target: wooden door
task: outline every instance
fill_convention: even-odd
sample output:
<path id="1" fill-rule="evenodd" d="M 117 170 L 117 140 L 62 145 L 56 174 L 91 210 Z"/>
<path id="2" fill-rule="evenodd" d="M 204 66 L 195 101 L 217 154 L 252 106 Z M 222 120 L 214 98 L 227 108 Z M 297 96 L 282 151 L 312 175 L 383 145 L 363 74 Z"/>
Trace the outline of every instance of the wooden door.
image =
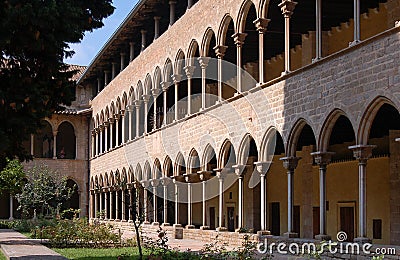
<path id="1" fill-rule="evenodd" d="M 280 206 L 279 202 L 274 202 L 272 203 L 271 204 L 271 211 L 270 209 L 271 218 L 270 216 L 271 222 L 271 234 L 277 236 L 281 235 L 280 234 Z"/>
<path id="2" fill-rule="evenodd" d="M 300 238 L 300 206 L 297 205 L 293 207 L 293 231 L 299 235 Z"/>
<path id="3" fill-rule="evenodd" d="M 354 207 L 340 207 L 340 231 L 342 231 L 346 232 L 347 236 L 347 241 L 351 242 L 354 238 L 355 232 L 354 213 Z"/>
<path id="4" fill-rule="evenodd" d="M 209 210 L 210 224 L 210 228 L 211 230 L 216 229 L 215 224 L 215 207 L 210 207 Z"/>
<path id="5" fill-rule="evenodd" d="M 228 231 L 234 232 L 235 230 L 234 212 L 234 207 L 227 207 L 228 219 Z"/>
<path id="6" fill-rule="evenodd" d="M 320 208 L 318 207 L 313 207 L 313 237 L 314 237 L 320 233 Z"/>

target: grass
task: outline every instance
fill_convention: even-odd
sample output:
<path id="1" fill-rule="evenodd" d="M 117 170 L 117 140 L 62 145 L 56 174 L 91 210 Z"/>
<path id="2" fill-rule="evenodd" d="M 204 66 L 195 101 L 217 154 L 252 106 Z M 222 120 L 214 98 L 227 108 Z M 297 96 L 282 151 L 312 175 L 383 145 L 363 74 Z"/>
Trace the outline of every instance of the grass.
<path id="1" fill-rule="evenodd" d="M 0 252 L 0 260 L 7 260 L 2 251 L 1 249 Z"/>
<path id="2" fill-rule="evenodd" d="M 100 249 L 92 248 L 51 248 L 55 251 L 69 259 L 89 260 L 90 259 L 96 260 L 117 259 L 121 257 L 120 259 L 139 259 L 139 253 L 137 247 L 125 247 L 121 248 L 104 248 Z"/>

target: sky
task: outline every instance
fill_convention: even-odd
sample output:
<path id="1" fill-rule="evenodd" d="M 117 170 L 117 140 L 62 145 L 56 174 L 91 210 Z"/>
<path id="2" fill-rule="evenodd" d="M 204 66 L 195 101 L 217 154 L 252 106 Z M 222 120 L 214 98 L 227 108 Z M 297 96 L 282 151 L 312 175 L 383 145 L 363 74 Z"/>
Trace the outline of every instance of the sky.
<path id="1" fill-rule="evenodd" d="M 88 66 L 96 55 L 114 32 L 133 8 L 137 1 L 138 0 L 114 0 L 113 5 L 115 9 L 113 14 L 103 21 L 104 25 L 102 28 L 86 33 L 81 43 L 77 44 L 70 44 L 70 49 L 76 51 L 72 58 L 66 59 L 65 62 L 69 64 L 82 65 Z"/>

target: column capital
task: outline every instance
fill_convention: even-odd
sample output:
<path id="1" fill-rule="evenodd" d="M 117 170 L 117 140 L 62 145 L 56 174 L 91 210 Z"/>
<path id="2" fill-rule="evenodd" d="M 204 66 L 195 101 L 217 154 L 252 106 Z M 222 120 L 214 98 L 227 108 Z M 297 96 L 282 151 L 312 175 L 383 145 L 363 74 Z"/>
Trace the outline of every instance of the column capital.
<path id="1" fill-rule="evenodd" d="M 133 110 L 133 105 L 128 105 L 126 110 L 129 112 L 132 112 Z"/>
<path id="2" fill-rule="evenodd" d="M 108 127 L 109 126 L 109 122 L 107 121 L 106 120 L 103 124 L 104 127 Z"/>
<path id="3" fill-rule="evenodd" d="M 196 67 L 191 65 L 190 65 L 183 67 L 183 68 L 188 79 L 189 79 L 193 76 L 194 72 L 194 71 Z"/>
<path id="4" fill-rule="evenodd" d="M 185 181 L 188 183 L 198 182 L 199 181 L 199 177 L 201 177 L 196 173 L 192 174 L 194 173 L 187 173 L 189 174 L 184 174 Z"/>
<path id="5" fill-rule="evenodd" d="M 148 188 L 150 185 L 150 181 L 146 180 L 142 180 L 141 182 L 140 180 L 140 183 L 144 188 Z"/>
<path id="6" fill-rule="evenodd" d="M 271 20 L 270 19 L 262 18 L 257 18 L 257 19 L 253 21 L 254 25 L 255 25 L 256 29 L 259 33 L 265 33 L 267 30 L 268 25 Z"/>
<path id="7" fill-rule="evenodd" d="M 171 75 L 171 77 L 173 81 L 174 84 L 178 84 L 181 80 L 182 79 L 182 75 L 178 74 L 175 74 Z"/>
<path id="8" fill-rule="evenodd" d="M 317 151 L 319 152 L 315 152 L 311 153 L 311 156 L 313 156 L 315 163 L 320 166 L 326 167 L 331 161 L 332 156 L 336 153 L 334 152 L 325 152 Z"/>
<path id="9" fill-rule="evenodd" d="M 153 187 L 157 187 L 160 183 L 160 180 L 158 179 L 151 179 L 150 182 Z"/>
<path id="10" fill-rule="evenodd" d="M 222 59 L 223 58 L 228 47 L 229 46 L 220 45 L 218 45 L 213 48 L 215 51 L 215 53 L 217 57 Z"/>
<path id="11" fill-rule="evenodd" d="M 375 145 L 353 145 L 355 146 L 350 146 L 347 148 L 353 151 L 353 156 L 358 160 L 365 163 L 372 155 L 372 150 L 378 146 Z"/>
<path id="12" fill-rule="evenodd" d="M 198 57 L 198 60 L 201 68 L 204 69 L 207 67 L 210 59 L 210 57 L 206 57 L 202 56 L 203 57 Z"/>
<path id="13" fill-rule="evenodd" d="M 288 157 L 284 157 L 279 159 L 282 161 L 283 161 L 283 165 L 287 170 L 292 171 L 297 167 L 298 163 L 298 162 L 301 158 L 302 157 L 297 157 L 292 156 Z"/>
<path id="14" fill-rule="evenodd" d="M 154 97 L 156 98 L 159 94 L 160 94 L 161 90 L 157 88 L 153 88 L 152 90 L 151 88 L 151 92 L 153 96 Z"/>
<path id="15" fill-rule="evenodd" d="M 129 42 L 129 44 L 130 46 L 134 46 L 135 42 L 131 42 L 133 41 Z"/>
<path id="16" fill-rule="evenodd" d="M 231 36 L 233 37 L 235 44 L 239 47 L 241 47 L 244 43 L 245 39 L 247 35 L 247 33 L 236 33 Z"/>
<path id="17" fill-rule="evenodd" d="M 293 13 L 294 9 L 297 4 L 298 3 L 291 0 L 282 0 L 282 2 L 278 5 L 281 9 L 282 13 L 283 14 L 285 18 L 290 18 Z"/>
<path id="18" fill-rule="evenodd" d="M 228 174 L 228 170 L 225 168 L 218 168 L 213 170 L 216 171 L 216 175 L 217 177 L 220 181 L 224 179 L 227 175 Z"/>
<path id="19" fill-rule="evenodd" d="M 162 91 L 165 92 L 167 91 L 170 85 L 170 82 L 162 81 L 164 82 L 161 82 Z"/>
<path id="20" fill-rule="evenodd" d="M 124 57 L 125 55 L 126 57 L 126 53 L 124 52 L 120 52 L 120 56 Z"/>
<path id="21" fill-rule="evenodd" d="M 168 186 L 171 182 L 172 181 L 171 178 L 167 177 L 163 177 L 161 180 L 161 184 L 164 186 Z"/>
<path id="22" fill-rule="evenodd" d="M 162 18 L 159 16 L 155 16 L 152 18 L 156 21 L 158 21 Z"/>
<path id="23" fill-rule="evenodd" d="M 110 63 L 113 65 L 111 66 L 116 66 L 117 64 L 118 63 L 114 61 Z"/>
<path id="24" fill-rule="evenodd" d="M 233 165 L 232 168 L 233 168 L 236 175 L 240 177 L 243 177 L 245 175 L 245 171 L 246 165 Z"/>
<path id="25" fill-rule="evenodd" d="M 267 161 L 263 162 L 259 161 L 260 162 L 254 162 L 254 164 L 258 173 L 261 175 L 266 175 L 269 169 L 271 164 L 272 164 L 272 161 Z"/>
<path id="26" fill-rule="evenodd" d="M 147 31 L 143 29 L 140 30 L 140 31 L 142 35 L 147 33 Z"/>
<path id="27" fill-rule="evenodd" d="M 134 106 L 137 108 L 139 108 L 142 102 L 142 100 L 135 100 L 134 102 Z"/>
<path id="28" fill-rule="evenodd" d="M 197 174 L 198 174 L 201 181 L 206 181 L 210 179 L 211 177 L 212 179 L 212 171 L 198 171 Z"/>
<path id="29" fill-rule="evenodd" d="M 150 96 L 152 95 L 145 94 L 141 97 L 143 97 L 143 101 L 146 103 L 148 103 L 150 99 Z"/>
<path id="30" fill-rule="evenodd" d="M 178 2 L 174 0 L 170 0 L 168 3 L 170 4 L 168 5 L 174 5 Z"/>
<path id="31" fill-rule="evenodd" d="M 109 123 L 112 124 L 114 123 L 115 119 L 113 117 L 109 117 L 111 118 L 108 118 Z"/>
<path id="32" fill-rule="evenodd" d="M 400 142 L 400 138 L 396 138 L 395 140 L 396 142 Z"/>

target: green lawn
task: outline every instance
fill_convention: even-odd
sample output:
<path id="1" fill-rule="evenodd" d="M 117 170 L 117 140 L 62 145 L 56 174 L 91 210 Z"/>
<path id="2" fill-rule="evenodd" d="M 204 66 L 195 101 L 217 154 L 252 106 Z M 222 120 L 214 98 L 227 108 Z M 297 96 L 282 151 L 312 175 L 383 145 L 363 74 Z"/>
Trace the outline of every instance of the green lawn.
<path id="1" fill-rule="evenodd" d="M 119 259 L 138 259 L 138 249 L 134 247 L 125 247 L 123 248 L 105 248 L 101 249 L 89 248 L 51 248 L 55 251 L 69 259 L 74 259 L 87 260 L 91 259 L 95 260 L 118 259 L 119 256 L 126 256 Z"/>
<path id="2" fill-rule="evenodd" d="M 0 249 L 0 260 L 6 260 L 6 258 Z"/>

